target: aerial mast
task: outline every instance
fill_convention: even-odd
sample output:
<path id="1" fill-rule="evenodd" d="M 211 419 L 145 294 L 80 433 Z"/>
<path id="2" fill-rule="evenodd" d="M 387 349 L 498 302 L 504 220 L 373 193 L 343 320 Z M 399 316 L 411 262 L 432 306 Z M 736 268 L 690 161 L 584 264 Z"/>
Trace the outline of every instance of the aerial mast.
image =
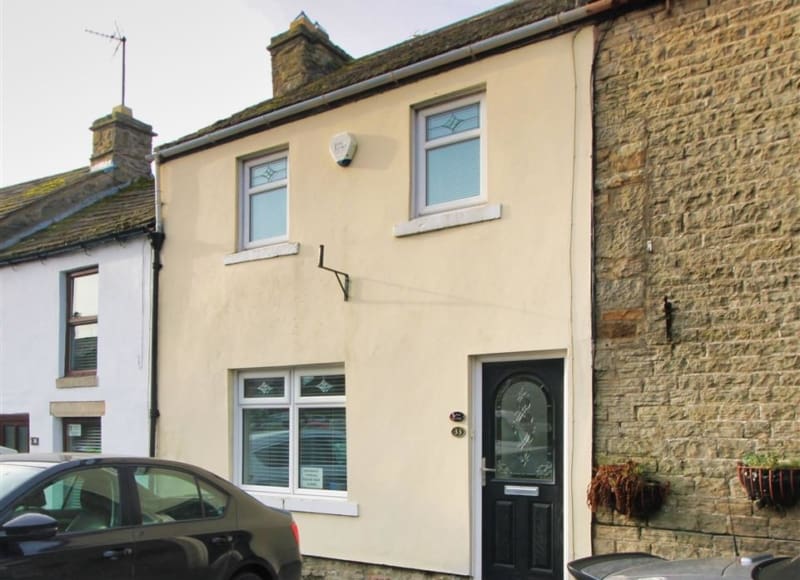
<path id="1" fill-rule="evenodd" d="M 115 56 L 121 45 L 122 49 L 122 64 L 121 95 L 121 102 L 122 106 L 125 106 L 125 93 L 126 71 L 126 46 L 127 38 L 119 30 L 118 26 L 115 25 L 116 29 L 115 34 L 107 34 L 87 29 L 85 29 L 86 32 L 118 42 L 117 43 L 114 53 Z"/>

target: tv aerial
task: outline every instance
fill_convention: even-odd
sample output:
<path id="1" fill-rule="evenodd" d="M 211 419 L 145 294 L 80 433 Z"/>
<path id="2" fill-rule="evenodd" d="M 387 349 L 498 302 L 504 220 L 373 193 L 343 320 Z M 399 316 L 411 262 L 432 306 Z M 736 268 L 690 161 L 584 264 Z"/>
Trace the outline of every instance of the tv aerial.
<path id="1" fill-rule="evenodd" d="M 108 39 L 112 41 L 117 41 L 116 47 L 112 56 L 116 55 L 121 45 L 122 49 L 122 79 L 121 102 L 122 106 L 125 106 L 125 90 L 126 68 L 126 45 L 127 39 L 125 35 L 120 32 L 119 27 L 115 24 L 115 32 L 112 34 L 107 34 L 88 29 L 85 29 L 85 32 Z"/>

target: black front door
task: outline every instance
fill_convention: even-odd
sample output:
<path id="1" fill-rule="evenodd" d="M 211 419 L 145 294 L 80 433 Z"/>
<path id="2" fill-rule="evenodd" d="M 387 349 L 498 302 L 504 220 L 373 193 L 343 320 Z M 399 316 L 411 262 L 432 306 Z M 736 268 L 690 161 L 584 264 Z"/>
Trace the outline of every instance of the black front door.
<path id="1" fill-rule="evenodd" d="M 562 491 L 562 392 L 564 363 L 562 359 L 550 359 L 483 364 L 483 373 L 482 546 L 483 580 L 562 580 Z"/>

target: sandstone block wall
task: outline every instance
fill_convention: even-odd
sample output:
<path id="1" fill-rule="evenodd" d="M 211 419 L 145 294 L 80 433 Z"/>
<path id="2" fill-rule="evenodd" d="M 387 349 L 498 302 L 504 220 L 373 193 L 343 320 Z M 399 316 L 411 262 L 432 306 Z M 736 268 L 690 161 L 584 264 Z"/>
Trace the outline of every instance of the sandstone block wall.
<path id="1" fill-rule="evenodd" d="M 800 506 L 781 512 L 753 507 L 736 479 L 736 463 L 747 451 L 772 451 L 800 458 L 800 54 L 800 3 L 796 0 L 675 0 L 629 13 L 600 27 L 595 81 L 595 429 L 595 461 L 638 460 L 672 485 L 672 495 L 658 514 L 643 522 L 600 512 L 594 526 L 594 551 L 641 550 L 671 556 L 732 555 L 735 534 L 740 552 L 800 553 Z M 663 298 L 673 305 L 671 337 L 667 333 Z"/>

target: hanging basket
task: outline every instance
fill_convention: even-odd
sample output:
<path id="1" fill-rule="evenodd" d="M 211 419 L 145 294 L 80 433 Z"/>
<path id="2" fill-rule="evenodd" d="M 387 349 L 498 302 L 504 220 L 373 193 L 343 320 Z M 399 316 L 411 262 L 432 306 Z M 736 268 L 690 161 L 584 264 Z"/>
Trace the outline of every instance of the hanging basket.
<path id="1" fill-rule="evenodd" d="M 628 498 L 626 502 L 617 502 L 615 508 L 619 513 L 633 517 L 645 517 L 659 510 L 668 492 L 669 486 L 663 483 L 651 480 L 645 480 L 638 488 L 635 493 Z"/>
<path id="2" fill-rule="evenodd" d="M 660 509 L 669 491 L 669 484 L 648 479 L 643 475 L 641 467 L 633 461 L 622 464 L 602 465 L 596 468 L 594 475 L 587 490 L 587 502 L 593 512 L 601 508 L 611 510 L 630 517 L 644 517 Z"/>
<path id="3" fill-rule="evenodd" d="M 789 507 L 795 504 L 800 498 L 800 468 L 788 467 L 752 467 L 738 463 L 737 472 L 739 481 L 747 493 L 750 500 L 755 501 L 761 506 L 784 507 Z"/>

